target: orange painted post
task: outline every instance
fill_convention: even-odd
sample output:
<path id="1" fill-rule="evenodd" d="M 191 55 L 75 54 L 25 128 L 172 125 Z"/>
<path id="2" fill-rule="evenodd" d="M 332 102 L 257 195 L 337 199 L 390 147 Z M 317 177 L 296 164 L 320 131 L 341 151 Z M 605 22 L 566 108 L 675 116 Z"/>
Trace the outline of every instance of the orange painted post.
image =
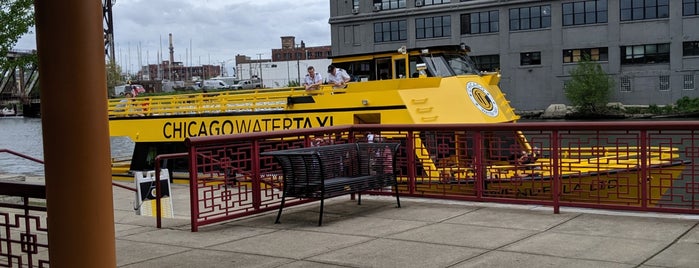
<path id="1" fill-rule="evenodd" d="M 41 106 L 45 167 L 48 217 L 50 266 L 55 267 L 116 267 L 116 256 L 108 122 L 104 43 L 101 1 L 87 0 L 63 0 L 59 1 L 35 1 L 37 44 L 39 59 L 41 94 Z"/>

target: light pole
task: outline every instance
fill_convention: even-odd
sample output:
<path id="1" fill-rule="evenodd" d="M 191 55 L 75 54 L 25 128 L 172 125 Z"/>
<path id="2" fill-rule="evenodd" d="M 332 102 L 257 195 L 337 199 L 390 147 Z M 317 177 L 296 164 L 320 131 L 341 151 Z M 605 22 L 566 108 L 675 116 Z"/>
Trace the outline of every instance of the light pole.
<path id="1" fill-rule="evenodd" d="M 262 61 L 261 57 L 262 53 L 258 53 L 258 61 L 260 73 L 259 74 L 260 86 L 263 87 L 264 87 L 264 85 L 262 75 Z"/>

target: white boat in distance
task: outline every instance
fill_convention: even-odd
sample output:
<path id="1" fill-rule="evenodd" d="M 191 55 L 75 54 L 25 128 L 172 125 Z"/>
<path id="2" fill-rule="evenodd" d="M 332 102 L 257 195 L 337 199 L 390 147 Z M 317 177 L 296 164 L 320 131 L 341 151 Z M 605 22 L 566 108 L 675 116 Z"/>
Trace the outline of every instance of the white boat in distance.
<path id="1" fill-rule="evenodd" d="M 12 116 L 16 115 L 16 113 L 14 109 L 5 107 L 0 111 L 0 116 Z"/>

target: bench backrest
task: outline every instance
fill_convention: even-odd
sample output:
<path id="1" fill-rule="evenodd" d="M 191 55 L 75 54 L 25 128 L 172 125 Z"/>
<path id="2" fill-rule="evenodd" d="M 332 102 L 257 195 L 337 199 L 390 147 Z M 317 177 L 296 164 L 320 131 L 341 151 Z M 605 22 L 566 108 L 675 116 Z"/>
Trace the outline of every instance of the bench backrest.
<path id="1" fill-rule="evenodd" d="M 287 190 L 287 194 L 296 196 L 311 195 L 318 192 L 323 186 L 324 180 L 341 177 L 355 177 L 371 175 L 393 175 L 395 164 L 395 155 L 400 144 L 396 143 L 348 143 L 322 146 L 265 152 L 261 155 L 272 155 L 282 167 Z"/>

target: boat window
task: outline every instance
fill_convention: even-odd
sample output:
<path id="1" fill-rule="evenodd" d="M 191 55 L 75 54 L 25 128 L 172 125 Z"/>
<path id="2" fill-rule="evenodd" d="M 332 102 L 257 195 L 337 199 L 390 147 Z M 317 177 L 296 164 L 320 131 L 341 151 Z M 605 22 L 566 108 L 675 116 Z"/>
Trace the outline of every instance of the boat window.
<path id="1" fill-rule="evenodd" d="M 446 61 L 444 57 L 440 55 L 427 55 L 423 57 L 423 61 L 426 63 L 429 75 L 427 76 L 446 77 L 454 76 L 454 75 L 449 65 Z"/>
<path id="2" fill-rule="evenodd" d="M 405 58 L 401 58 L 403 59 L 396 59 L 394 60 L 395 76 L 397 78 L 407 78 L 406 73 Z"/>
<path id="3" fill-rule="evenodd" d="M 413 78 L 417 78 L 419 77 L 419 73 L 417 70 L 417 64 L 422 63 L 424 63 L 421 57 L 417 56 L 411 56 L 409 59 L 409 73 L 412 75 L 409 77 Z"/>
<path id="4" fill-rule="evenodd" d="M 478 74 L 478 70 L 475 64 L 471 59 L 471 58 L 462 54 L 445 54 L 444 56 L 448 62 L 450 66 L 456 75 L 471 74 Z"/>
<path id="5" fill-rule="evenodd" d="M 376 59 L 376 64 L 377 76 L 379 80 L 391 79 L 392 75 L 391 64 L 391 59 L 389 58 L 383 58 L 379 59 Z"/>
<path id="6" fill-rule="evenodd" d="M 371 80 L 372 74 L 371 66 L 373 65 L 371 61 L 357 61 L 359 62 L 340 63 L 336 64 L 336 67 L 346 70 L 351 77 L 352 81 L 362 81 Z"/>

